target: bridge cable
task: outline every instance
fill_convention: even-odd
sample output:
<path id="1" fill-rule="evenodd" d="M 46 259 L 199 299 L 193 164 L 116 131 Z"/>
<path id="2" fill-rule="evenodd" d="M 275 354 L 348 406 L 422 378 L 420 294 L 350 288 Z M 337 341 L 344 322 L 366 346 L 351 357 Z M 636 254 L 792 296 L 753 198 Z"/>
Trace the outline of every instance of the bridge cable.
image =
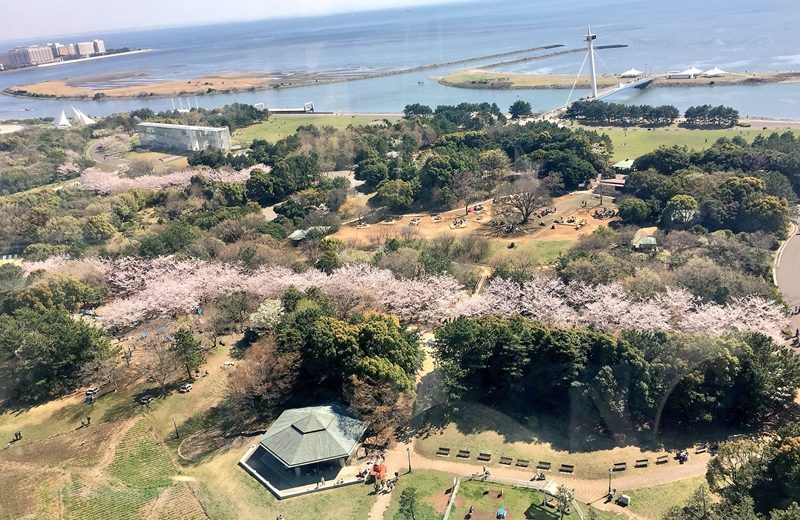
<path id="1" fill-rule="evenodd" d="M 574 82 L 567 99 L 564 105 L 566 109 L 569 103 L 578 81 L 581 73 L 589 56 L 588 51 L 584 57 L 583 61 Z"/>

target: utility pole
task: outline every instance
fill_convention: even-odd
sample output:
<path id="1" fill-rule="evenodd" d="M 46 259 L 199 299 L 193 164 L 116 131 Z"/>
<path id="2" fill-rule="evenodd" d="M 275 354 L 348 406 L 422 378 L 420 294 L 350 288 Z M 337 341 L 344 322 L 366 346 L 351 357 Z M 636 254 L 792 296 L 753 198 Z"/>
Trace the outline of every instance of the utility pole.
<path id="1" fill-rule="evenodd" d="M 180 439 L 179 434 L 175 418 L 174 417 L 172 418 L 175 431 L 176 439 Z"/>
<path id="2" fill-rule="evenodd" d="M 585 40 L 588 46 L 588 53 L 590 60 L 590 66 L 592 98 L 597 98 L 598 93 L 597 88 L 596 68 L 594 50 L 594 41 L 597 37 L 596 35 L 591 33 L 591 30 L 589 26 Z"/>
<path id="3" fill-rule="evenodd" d="M 411 473 L 412 469 L 411 465 L 410 448 L 411 447 L 407 447 L 408 465 L 408 473 Z"/>

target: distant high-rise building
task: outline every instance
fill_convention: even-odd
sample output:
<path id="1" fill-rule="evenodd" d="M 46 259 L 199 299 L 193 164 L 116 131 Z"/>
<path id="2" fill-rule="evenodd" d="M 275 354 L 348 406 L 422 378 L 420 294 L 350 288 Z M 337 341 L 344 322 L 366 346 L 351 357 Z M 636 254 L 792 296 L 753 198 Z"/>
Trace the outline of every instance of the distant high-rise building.
<path id="1" fill-rule="evenodd" d="M 105 44 L 103 40 L 94 40 L 93 42 L 94 48 L 94 52 L 98 54 L 105 54 L 106 50 Z"/>
<path id="2" fill-rule="evenodd" d="M 95 53 L 95 49 L 94 42 L 81 42 L 76 44 L 76 55 L 83 57 L 90 56 Z"/>
<path id="3" fill-rule="evenodd" d="M 30 46 L 24 47 L 16 48 L 4 53 L 0 53 L 0 62 L 6 69 L 37 65 L 45 63 L 50 63 L 55 61 L 55 56 L 51 47 L 47 46 Z"/>
<path id="4" fill-rule="evenodd" d="M 74 54 L 74 45 L 70 44 L 62 44 L 57 42 L 48 44 L 48 45 L 52 50 L 55 57 L 66 57 L 70 56 Z"/>

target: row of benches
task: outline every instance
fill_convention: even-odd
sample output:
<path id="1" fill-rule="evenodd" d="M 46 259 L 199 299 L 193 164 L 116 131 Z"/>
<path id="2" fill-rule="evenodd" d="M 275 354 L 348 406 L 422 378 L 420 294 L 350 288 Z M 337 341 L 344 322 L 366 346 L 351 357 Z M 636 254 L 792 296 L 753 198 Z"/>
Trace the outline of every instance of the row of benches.
<path id="1" fill-rule="evenodd" d="M 569 464 L 561 464 L 558 471 L 565 473 L 573 473 L 576 466 Z M 547 461 L 539 461 L 535 468 L 541 470 L 551 470 L 552 463 Z M 522 459 L 516 458 L 515 466 L 527 469 L 530 465 L 530 461 L 526 459 Z M 476 459 L 480 462 L 491 462 L 492 454 L 481 452 Z M 451 452 L 451 448 L 439 447 L 436 453 L 437 456 L 448 457 Z M 455 458 L 468 459 L 471 457 L 471 452 L 467 450 L 458 450 Z M 510 466 L 514 463 L 514 459 L 510 457 L 501 456 L 498 464 Z"/>
<path id="2" fill-rule="evenodd" d="M 535 468 L 538 470 L 550 471 L 552 468 L 552 463 L 548 461 L 539 461 Z M 575 465 L 561 463 L 558 471 L 564 473 L 574 473 Z M 480 452 L 477 457 L 477 461 L 489 463 L 493 457 L 490 453 Z M 437 456 L 445 457 L 449 457 L 452 449 L 445 447 L 439 447 L 436 453 Z M 645 468 L 649 466 L 650 459 L 639 459 L 635 461 L 634 468 Z M 613 464 L 612 470 L 615 472 L 627 470 L 627 462 L 619 462 Z M 455 458 L 468 459 L 471 457 L 471 452 L 467 450 L 458 450 Z M 501 456 L 498 464 L 510 466 L 514 461 L 512 457 Z M 655 464 L 660 465 L 669 462 L 669 454 L 656 457 Z M 523 468 L 527 468 L 530 464 L 529 460 L 517 458 L 515 466 Z"/>

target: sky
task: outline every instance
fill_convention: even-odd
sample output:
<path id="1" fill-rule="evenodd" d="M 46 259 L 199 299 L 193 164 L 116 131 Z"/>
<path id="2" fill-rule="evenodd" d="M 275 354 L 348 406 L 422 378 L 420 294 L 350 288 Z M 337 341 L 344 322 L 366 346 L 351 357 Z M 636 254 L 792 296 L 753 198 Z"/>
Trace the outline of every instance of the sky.
<path id="1" fill-rule="evenodd" d="M 203 0 L 28 0 L 0 0 L 0 40 L 30 39 L 56 35 L 111 32 L 120 30 L 162 26 L 193 25 L 273 18 L 320 15 L 395 7 L 407 7 L 456 1 L 452 0 Z"/>

